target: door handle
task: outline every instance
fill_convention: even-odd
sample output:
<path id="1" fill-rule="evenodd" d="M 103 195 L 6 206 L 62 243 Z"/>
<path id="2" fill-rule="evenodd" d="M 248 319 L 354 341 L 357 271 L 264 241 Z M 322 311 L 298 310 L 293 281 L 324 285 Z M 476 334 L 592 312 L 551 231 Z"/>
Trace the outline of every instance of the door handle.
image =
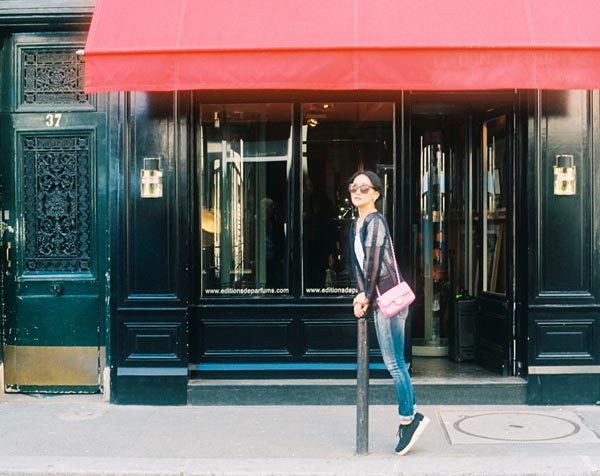
<path id="1" fill-rule="evenodd" d="M 51 285 L 51 294 L 54 296 L 58 296 L 62 293 L 63 289 L 61 285 L 56 283 L 55 283 Z"/>
<path id="2" fill-rule="evenodd" d="M 0 238 L 3 237 L 5 232 L 13 233 L 14 231 L 13 227 L 4 222 L 0 217 Z"/>
<path id="3" fill-rule="evenodd" d="M 11 253 L 12 244 L 11 242 L 7 242 L 6 245 L 6 259 L 7 269 L 10 269 L 12 266 L 12 262 L 10 257 Z"/>

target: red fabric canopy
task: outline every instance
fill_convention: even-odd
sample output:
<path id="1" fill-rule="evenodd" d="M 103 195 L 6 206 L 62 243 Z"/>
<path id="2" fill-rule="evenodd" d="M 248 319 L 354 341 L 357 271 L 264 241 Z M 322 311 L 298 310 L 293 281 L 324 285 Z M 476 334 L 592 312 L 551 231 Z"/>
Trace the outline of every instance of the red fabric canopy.
<path id="1" fill-rule="evenodd" d="M 600 89 L 600 1 L 595 0 L 419 0 L 97 0 L 85 50 L 85 92 L 144 90 L 228 90 L 247 89 L 348 90 L 469 90 L 517 88 L 564 89 Z"/>

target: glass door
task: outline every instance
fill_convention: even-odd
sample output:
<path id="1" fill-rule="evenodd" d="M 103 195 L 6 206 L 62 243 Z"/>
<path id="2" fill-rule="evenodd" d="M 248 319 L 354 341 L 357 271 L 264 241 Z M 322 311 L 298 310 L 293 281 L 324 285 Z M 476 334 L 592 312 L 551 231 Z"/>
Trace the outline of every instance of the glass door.
<path id="1" fill-rule="evenodd" d="M 469 145 L 471 121 L 468 115 L 459 114 L 452 116 L 430 114 L 431 105 L 413 105 L 411 124 L 411 140 L 413 179 L 413 202 L 417 205 L 413 212 L 412 232 L 413 280 L 418 297 L 411 307 L 413 332 L 413 355 L 425 357 L 446 357 L 449 353 L 449 339 L 452 335 L 450 316 L 455 297 L 459 293 L 468 291 L 472 256 L 471 248 L 473 242 L 471 208 L 471 154 Z"/>
<path id="2" fill-rule="evenodd" d="M 506 170 L 507 152 L 506 131 L 506 115 L 503 116 L 484 122 L 482 132 L 483 148 L 483 161 L 482 166 L 485 191 L 483 198 L 482 228 L 483 232 L 483 247 L 484 257 L 482 261 L 483 271 L 483 282 L 482 291 L 506 296 L 506 216 L 508 197 Z"/>
<path id="3" fill-rule="evenodd" d="M 476 358 L 481 365 L 507 375 L 511 373 L 509 364 L 512 360 L 513 324 L 514 315 L 512 303 L 514 298 L 510 284 L 514 263 L 512 223 L 514 198 L 513 175 L 513 157 L 511 115 L 507 112 L 502 112 L 494 116 L 485 118 L 481 126 L 481 151 L 479 167 L 479 212 L 477 216 L 479 220 L 479 240 L 480 252 L 476 263 L 475 272 L 476 293 L 478 306 Z"/>

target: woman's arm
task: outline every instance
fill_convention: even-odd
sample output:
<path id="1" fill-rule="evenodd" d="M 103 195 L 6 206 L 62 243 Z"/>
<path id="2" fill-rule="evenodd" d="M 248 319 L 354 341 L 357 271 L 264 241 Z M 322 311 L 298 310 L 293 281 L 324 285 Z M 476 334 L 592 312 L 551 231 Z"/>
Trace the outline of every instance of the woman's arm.
<path id="1" fill-rule="evenodd" d="M 349 247 L 351 262 L 352 274 L 354 278 L 354 283 L 358 289 L 358 293 L 353 300 L 353 310 L 355 317 L 360 318 L 365 316 L 368 306 L 368 302 L 365 296 L 365 283 L 360 265 L 357 260 L 357 257 L 355 251 L 355 240 L 359 239 L 356 234 L 356 220 L 350 225 L 349 242 Z"/>
<path id="2" fill-rule="evenodd" d="M 357 257 L 355 251 L 355 240 L 360 238 L 356 234 L 356 220 L 354 220 L 350 226 L 349 235 L 349 248 L 352 274 L 354 278 L 354 283 L 360 294 L 360 293 L 364 294 L 365 288 L 365 283 L 360 265 L 357 260 Z"/>
<path id="3" fill-rule="evenodd" d="M 388 233 L 386 224 L 383 218 L 379 213 L 362 225 L 367 227 L 364 234 L 363 243 L 365 251 L 365 260 L 364 267 L 365 285 L 364 290 L 367 302 L 368 301 L 370 305 L 377 296 L 377 292 L 376 287 L 379 283 L 380 276 L 382 265 L 385 245 Z"/>

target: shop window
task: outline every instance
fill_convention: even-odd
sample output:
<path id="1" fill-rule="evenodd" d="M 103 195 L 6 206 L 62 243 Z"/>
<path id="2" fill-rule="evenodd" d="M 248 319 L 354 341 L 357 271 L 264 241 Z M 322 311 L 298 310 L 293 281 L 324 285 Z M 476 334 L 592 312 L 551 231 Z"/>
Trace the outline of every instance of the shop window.
<path id="1" fill-rule="evenodd" d="M 393 214 L 392 206 L 394 141 L 393 128 L 394 108 L 392 103 L 313 103 L 303 105 L 302 140 L 302 274 L 303 292 L 305 296 L 330 296 L 355 294 L 355 290 L 350 270 L 348 247 L 348 228 L 354 216 L 347 189 L 347 181 L 355 171 L 367 169 L 378 172 L 383 180 L 382 199 L 379 204 L 391 227 Z"/>
<path id="2" fill-rule="evenodd" d="M 202 296 L 207 297 L 279 297 L 291 295 L 291 289 L 300 289 L 302 296 L 313 297 L 349 296 L 356 292 L 350 270 L 348 248 L 348 228 L 355 215 L 347 190 L 347 181 L 355 171 L 367 169 L 380 173 L 384 187 L 379 206 L 391 227 L 393 216 L 394 107 L 392 103 L 315 103 L 302 105 L 302 123 L 295 136 L 292 127 L 292 104 L 235 104 L 202 106 L 201 149 L 200 221 L 202 272 Z M 299 216 L 301 225 L 300 236 L 290 236 L 290 217 Z M 295 238 L 301 241 L 301 253 L 292 256 L 290 245 Z M 292 156 L 293 144 L 301 141 L 301 156 Z M 293 170 L 301 170 L 298 183 L 292 183 Z M 302 199 L 292 202 L 289 197 L 297 193 Z"/>
<path id="3" fill-rule="evenodd" d="M 288 181 L 290 175 L 292 156 L 292 107 L 288 104 L 203 105 L 201 134 L 202 172 L 200 222 L 202 250 L 202 294 L 207 297 L 221 296 L 240 297 L 267 296 L 281 296 L 289 293 L 289 250 L 288 199 L 290 188 Z"/>

